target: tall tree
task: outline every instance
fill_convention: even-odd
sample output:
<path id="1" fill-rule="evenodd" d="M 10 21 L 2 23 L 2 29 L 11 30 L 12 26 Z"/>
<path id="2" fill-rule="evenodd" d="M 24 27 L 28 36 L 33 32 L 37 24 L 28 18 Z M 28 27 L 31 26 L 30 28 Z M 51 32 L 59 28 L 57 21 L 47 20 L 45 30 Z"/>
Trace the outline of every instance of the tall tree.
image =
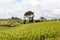
<path id="1" fill-rule="evenodd" d="M 29 23 L 32 22 L 33 22 L 34 18 L 33 20 L 34 16 L 34 12 L 30 11 L 28 11 L 23 15 L 29 19 Z"/>

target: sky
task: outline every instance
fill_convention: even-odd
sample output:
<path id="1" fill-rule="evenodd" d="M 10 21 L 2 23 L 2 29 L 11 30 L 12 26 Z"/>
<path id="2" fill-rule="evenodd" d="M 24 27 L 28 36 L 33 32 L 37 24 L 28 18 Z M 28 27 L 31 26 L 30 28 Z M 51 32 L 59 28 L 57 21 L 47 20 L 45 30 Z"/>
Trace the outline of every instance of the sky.
<path id="1" fill-rule="evenodd" d="M 24 15 L 25 12 L 29 11 L 33 11 L 35 15 L 35 19 L 40 19 L 38 18 L 42 16 L 48 19 L 59 18 L 60 18 L 60 0 L 0 0 L 0 19 L 3 18 L 9 18 L 13 16 L 14 17 L 18 17 L 23 19 Z"/>

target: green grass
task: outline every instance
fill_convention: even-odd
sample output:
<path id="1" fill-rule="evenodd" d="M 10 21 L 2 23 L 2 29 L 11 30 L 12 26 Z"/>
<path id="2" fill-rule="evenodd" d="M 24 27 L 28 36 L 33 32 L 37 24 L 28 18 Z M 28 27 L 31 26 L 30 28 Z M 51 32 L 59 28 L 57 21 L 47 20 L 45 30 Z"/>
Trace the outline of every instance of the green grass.
<path id="1" fill-rule="evenodd" d="M 50 21 L 48 22 L 43 22 L 35 23 L 27 24 L 19 26 L 13 27 L 0 27 L 0 40 L 40 40 L 42 36 L 43 36 L 47 37 L 45 39 L 50 40 L 54 40 L 55 36 L 58 35 L 60 35 L 60 21 Z M 60 37 L 58 36 L 55 38 Z M 49 36 L 47 36 L 47 35 L 48 35 Z M 57 38 L 57 40 L 58 40 L 58 39 Z"/>

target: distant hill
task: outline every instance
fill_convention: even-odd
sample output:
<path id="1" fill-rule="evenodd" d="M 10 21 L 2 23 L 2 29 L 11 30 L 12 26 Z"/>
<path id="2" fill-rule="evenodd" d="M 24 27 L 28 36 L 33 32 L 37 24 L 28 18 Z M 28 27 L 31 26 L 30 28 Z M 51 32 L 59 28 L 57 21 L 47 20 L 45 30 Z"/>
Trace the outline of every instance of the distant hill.
<path id="1" fill-rule="evenodd" d="M 21 25 L 23 21 L 22 19 L 0 19 L 0 26 L 9 26 L 7 25 L 14 26 Z"/>

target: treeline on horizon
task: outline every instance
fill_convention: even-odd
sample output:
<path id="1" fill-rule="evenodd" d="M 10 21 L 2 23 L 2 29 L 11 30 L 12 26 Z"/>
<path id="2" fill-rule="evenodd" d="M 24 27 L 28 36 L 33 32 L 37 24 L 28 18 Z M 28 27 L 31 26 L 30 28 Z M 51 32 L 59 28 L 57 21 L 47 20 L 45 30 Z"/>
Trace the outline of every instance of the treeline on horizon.
<path id="1" fill-rule="evenodd" d="M 58 19 L 50 19 L 52 20 L 47 19 L 44 17 L 40 17 L 39 19 L 35 20 L 34 17 L 34 15 L 35 17 L 34 12 L 30 11 L 27 11 L 24 15 L 24 19 L 19 18 L 17 17 L 13 17 L 6 19 L 0 19 L 0 26 L 12 27 L 22 25 L 20 24 L 25 24 L 37 22 L 41 22 L 52 21 L 60 20 L 60 18 Z"/>

